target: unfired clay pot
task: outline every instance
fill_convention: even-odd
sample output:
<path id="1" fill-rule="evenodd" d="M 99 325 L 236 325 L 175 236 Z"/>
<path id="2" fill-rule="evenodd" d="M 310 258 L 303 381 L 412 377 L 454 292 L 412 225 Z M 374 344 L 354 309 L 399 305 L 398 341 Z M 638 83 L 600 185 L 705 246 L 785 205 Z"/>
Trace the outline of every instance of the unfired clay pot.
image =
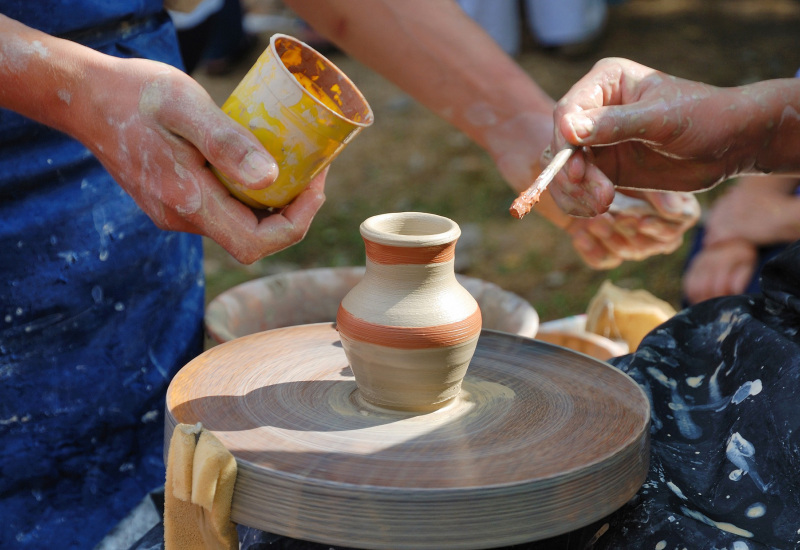
<path id="1" fill-rule="evenodd" d="M 476 346 L 481 329 L 481 313 L 476 300 L 456 279 L 454 271 L 454 250 L 460 231 L 458 224 L 447 218 L 427 213 L 406 212 L 385 214 L 369 218 L 361 224 L 360 231 L 366 246 L 366 271 L 364 277 L 342 300 L 336 320 L 342 344 L 356 380 L 360 397 L 376 406 L 393 409 L 424 412 L 441 408 L 457 396 Z"/>

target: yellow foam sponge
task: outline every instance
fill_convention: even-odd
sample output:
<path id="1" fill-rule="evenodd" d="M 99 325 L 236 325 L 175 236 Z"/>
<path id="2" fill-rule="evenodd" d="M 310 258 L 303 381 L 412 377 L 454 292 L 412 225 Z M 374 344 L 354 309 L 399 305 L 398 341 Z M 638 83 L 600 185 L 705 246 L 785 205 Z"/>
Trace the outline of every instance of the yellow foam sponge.
<path id="1" fill-rule="evenodd" d="M 231 502 L 237 472 L 236 461 L 232 455 L 211 432 L 206 431 L 200 423 L 194 425 L 178 424 L 171 437 L 166 474 L 164 524 L 165 550 L 237 550 L 239 546 L 236 525 L 230 521 Z"/>
<path id="2" fill-rule="evenodd" d="M 654 328 L 673 316 L 677 312 L 669 303 L 656 297 L 646 290 L 630 290 L 618 287 L 606 279 L 590 302 L 587 311 L 586 330 L 614 340 L 623 340 L 627 343 L 631 352 L 637 349 L 642 339 Z"/>

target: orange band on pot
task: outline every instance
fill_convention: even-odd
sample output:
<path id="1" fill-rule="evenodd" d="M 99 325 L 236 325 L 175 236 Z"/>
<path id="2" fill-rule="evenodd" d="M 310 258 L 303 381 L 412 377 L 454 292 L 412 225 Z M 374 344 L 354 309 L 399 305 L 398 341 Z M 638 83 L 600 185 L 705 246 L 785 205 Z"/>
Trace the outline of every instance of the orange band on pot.
<path id="1" fill-rule="evenodd" d="M 435 326 L 421 327 L 401 327 L 376 324 L 365 321 L 354 316 L 340 305 L 337 314 L 336 322 L 338 331 L 346 337 L 355 340 L 393 348 L 406 349 L 419 349 L 443 347 L 459 344 L 470 340 L 480 332 L 482 321 L 480 309 L 476 308 L 475 312 L 465 319 L 457 322 Z"/>
<path id="2" fill-rule="evenodd" d="M 421 247 L 403 247 L 380 244 L 364 239 L 366 254 L 369 259 L 375 263 L 387 265 L 421 265 L 447 262 L 453 260 L 455 251 L 455 242 L 435 246 Z"/>

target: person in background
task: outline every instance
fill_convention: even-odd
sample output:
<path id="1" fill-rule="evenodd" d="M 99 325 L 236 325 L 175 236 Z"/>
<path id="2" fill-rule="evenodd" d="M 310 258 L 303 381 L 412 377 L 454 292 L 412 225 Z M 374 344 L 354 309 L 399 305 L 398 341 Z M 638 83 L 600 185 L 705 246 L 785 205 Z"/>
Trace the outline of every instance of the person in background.
<path id="1" fill-rule="evenodd" d="M 590 52 L 605 30 L 608 11 L 606 0 L 510 0 L 457 0 L 461 8 L 472 18 L 477 21 L 505 52 L 512 56 L 519 54 L 522 42 L 522 24 L 525 24 L 538 44 L 543 48 L 570 56 L 577 56 Z"/>
<path id="2" fill-rule="evenodd" d="M 210 75 L 220 76 L 230 73 L 257 44 L 256 37 L 246 32 L 244 26 L 244 12 L 240 0 L 202 0 L 191 12 L 187 13 L 173 10 L 168 11 L 178 31 L 178 39 L 185 71 L 190 75 L 200 66 Z"/>
<path id="3" fill-rule="evenodd" d="M 175 29 L 161 1 L 125 2 L 82 1 L 81 5 L 52 1 L 29 3 L 0 0 L 0 252 L 4 284 L 0 293 L 0 439 L 0 491 L 0 546 L 18 548 L 90 548 L 151 489 L 163 484 L 163 405 L 166 387 L 177 370 L 202 351 L 204 292 L 201 234 L 213 239 L 239 261 L 248 264 L 301 241 L 324 199 L 325 172 L 285 209 L 273 213 L 249 209 L 231 196 L 208 169 L 212 165 L 251 188 L 262 188 L 274 181 L 278 167 L 254 136 L 224 114 L 197 82 L 183 71 Z M 292 2 L 292 7 L 345 50 L 404 85 L 406 90 L 488 150 L 513 189 L 524 190 L 539 171 L 538 154 L 550 139 L 552 101 L 454 2 L 374 0 L 368 3 Z M 590 266 L 603 266 L 674 250 L 697 217 L 696 202 L 688 195 L 644 193 L 654 212 L 646 217 L 605 214 L 589 221 L 561 215 L 548 196 L 540 210 L 572 236 L 573 243 Z"/>
<path id="4" fill-rule="evenodd" d="M 759 277 L 764 264 L 800 237 L 800 183 L 794 177 L 781 177 L 745 176 L 734 182 L 724 195 L 713 203 L 702 227 L 698 227 L 683 278 L 684 302 L 693 304 L 713 297 L 746 293 L 753 294 L 760 292 Z"/>
<path id="5" fill-rule="evenodd" d="M 651 401 L 651 466 L 647 481 L 633 500 L 616 513 L 588 529 L 598 532 L 597 549 L 650 548 L 798 548 L 800 539 L 796 518 L 800 517 L 800 493 L 795 472 L 800 468 L 800 422 L 797 384 L 800 379 L 800 241 L 795 241 L 762 268 L 761 294 L 716 297 L 685 309 L 647 335 L 635 353 L 612 361 L 641 385 Z M 726 89 L 674 77 L 625 59 L 603 59 L 557 103 L 552 149 L 563 147 L 565 142 L 588 148 L 574 155 L 554 180 L 550 191 L 566 211 L 589 216 L 607 209 L 618 187 L 642 187 L 681 191 L 702 191 L 734 176 L 772 174 L 796 177 L 800 174 L 800 84 L 797 79 L 777 79 Z M 751 209 L 771 204 L 759 198 L 748 204 Z M 763 176 L 751 185 L 770 185 Z"/>

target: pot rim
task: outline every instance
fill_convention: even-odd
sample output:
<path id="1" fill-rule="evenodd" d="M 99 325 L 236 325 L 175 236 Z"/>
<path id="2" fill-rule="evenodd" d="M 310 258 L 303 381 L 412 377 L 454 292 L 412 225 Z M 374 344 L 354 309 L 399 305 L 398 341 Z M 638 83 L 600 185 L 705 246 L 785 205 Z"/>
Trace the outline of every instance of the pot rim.
<path id="1" fill-rule="evenodd" d="M 460 228 L 456 222 L 446 217 L 434 214 L 421 212 L 398 212 L 377 215 L 366 219 L 360 226 L 361 235 L 366 240 L 380 244 L 403 247 L 411 247 L 434 246 L 454 242 L 459 238 L 461 233 Z"/>

